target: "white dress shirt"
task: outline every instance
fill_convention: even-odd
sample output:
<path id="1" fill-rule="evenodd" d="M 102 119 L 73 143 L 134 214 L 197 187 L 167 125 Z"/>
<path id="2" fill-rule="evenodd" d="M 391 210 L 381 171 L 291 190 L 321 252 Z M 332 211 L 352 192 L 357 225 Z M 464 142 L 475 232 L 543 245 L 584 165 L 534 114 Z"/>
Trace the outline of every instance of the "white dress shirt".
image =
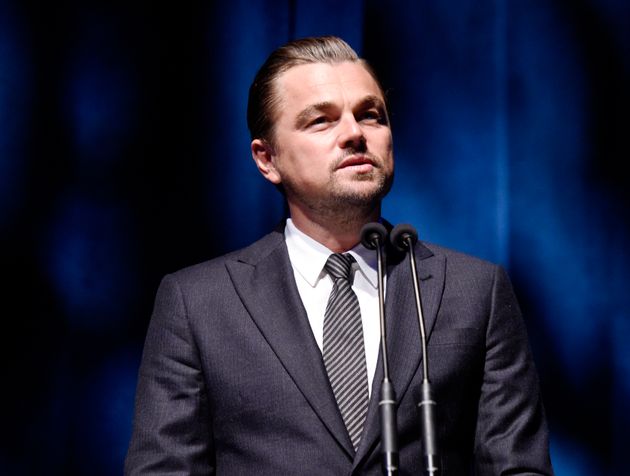
<path id="1" fill-rule="evenodd" d="M 329 296 L 332 290 L 333 281 L 323 267 L 332 251 L 297 229 L 290 218 L 287 220 L 284 234 L 298 290 L 305 309 L 316 341 L 321 351 L 323 347 L 323 330 L 324 316 Z M 362 318 L 367 370 L 369 382 L 373 380 L 379 352 L 380 338 L 377 262 L 375 251 L 369 250 L 359 244 L 348 252 L 356 259 L 354 279 L 352 287 L 358 298 Z"/>

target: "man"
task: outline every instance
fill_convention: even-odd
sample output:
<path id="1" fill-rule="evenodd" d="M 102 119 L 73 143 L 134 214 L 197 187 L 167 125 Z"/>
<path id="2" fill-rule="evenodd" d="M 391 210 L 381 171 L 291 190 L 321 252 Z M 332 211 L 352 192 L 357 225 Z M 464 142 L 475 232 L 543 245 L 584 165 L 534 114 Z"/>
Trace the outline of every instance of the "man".
<path id="1" fill-rule="evenodd" d="M 275 51 L 259 71 L 250 90 L 248 113 L 252 155 L 260 173 L 284 193 L 291 216 L 282 226 L 249 247 L 165 277 L 158 292 L 140 370 L 133 435 L 126 462 L 126 474 L 330 475 L 381 474 L 380 428 L 377 405 L 384 371 L 379 358 L 379 330 L 375 256 L 359 243 L 362 225 L 380 219 L 380 206 L 393 181 L 393 146 L 384 94 L 373 72 L 344 41 L 332 36 L 294 41 Z M 520 312 L 505 272 L 498 266 L 433 245 L 418 243 L 415 249 L 428 338 L 430 372 L 437 409 L 437 434 L 442 475 L 551 474 L 546 425 L 536 374 Z M 397 394 L 397 421 L 401 474 L 422 474 L 422 456 L 417 405 L 422 377 L 421 352 L 410 269 L 406 261 L 387 248 L 386 306 L 390 377 Z"/>

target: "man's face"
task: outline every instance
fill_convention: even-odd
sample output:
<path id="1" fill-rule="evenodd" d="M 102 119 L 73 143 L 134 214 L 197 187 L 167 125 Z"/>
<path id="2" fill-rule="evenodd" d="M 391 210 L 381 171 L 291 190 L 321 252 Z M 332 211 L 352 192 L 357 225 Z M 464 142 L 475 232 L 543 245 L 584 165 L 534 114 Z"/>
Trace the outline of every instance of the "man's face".
<path id="1" fill-rule="evenodd" d="M 388 191 L 393 180 L 393 160 L 392 137 L 383 96 L 375 80 L 360 63 L 344 62 L 335 64 L 320 63 L 301 65 L 289 69 L 276 80 L 275 91 L 280 100 L 276 115 L 273 149 L 270 153 L 269 173 L 262 172 L 267 179 L 284 187 L 289 205 L 305 211 L 344 211 L 349 206 L 375 207 Z"/>

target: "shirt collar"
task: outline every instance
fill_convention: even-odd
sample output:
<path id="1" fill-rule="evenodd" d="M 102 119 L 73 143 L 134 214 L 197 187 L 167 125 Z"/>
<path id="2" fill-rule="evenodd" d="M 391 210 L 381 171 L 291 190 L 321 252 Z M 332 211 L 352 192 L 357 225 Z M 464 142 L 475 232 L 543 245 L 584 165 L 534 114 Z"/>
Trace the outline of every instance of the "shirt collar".
<path id="1" fill-rule="evenodd" d="M 324 266 L 329 256 L 333 252 L 301 231 L 293 223 L 288 217 L 284 233 L 290 259 L 293 267 L 311 286 L 315 287 L 318 281 L 325 275 Z M 375 252 L 366 248 L 359 243 L 348 252 L 355 258 L 359 269 L 366 279 L 373 287 L 377 289 L 377 260 Z"/>

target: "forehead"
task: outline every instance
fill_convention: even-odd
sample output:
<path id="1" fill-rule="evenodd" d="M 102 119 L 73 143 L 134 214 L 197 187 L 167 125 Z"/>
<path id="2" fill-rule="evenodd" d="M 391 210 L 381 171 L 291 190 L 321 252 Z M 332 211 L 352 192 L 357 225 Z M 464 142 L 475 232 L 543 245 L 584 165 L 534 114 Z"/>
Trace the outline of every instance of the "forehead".
<path id="1" fill-rule="evenodd" d="M 342 62 L 333 64 L 325 63 L 316 63 L 299 65 L 291 68 L 279 76 L 276 83 L 276 92 L 280 100 L 280 113 L 285 109 L 300 109 L 311 104 L 322 102 L 343 103 L 352 103 L 360 101 L 367 96 L 376 96 L 384 100 L 380 87 L 365 67 L 360 62 Z"/>

